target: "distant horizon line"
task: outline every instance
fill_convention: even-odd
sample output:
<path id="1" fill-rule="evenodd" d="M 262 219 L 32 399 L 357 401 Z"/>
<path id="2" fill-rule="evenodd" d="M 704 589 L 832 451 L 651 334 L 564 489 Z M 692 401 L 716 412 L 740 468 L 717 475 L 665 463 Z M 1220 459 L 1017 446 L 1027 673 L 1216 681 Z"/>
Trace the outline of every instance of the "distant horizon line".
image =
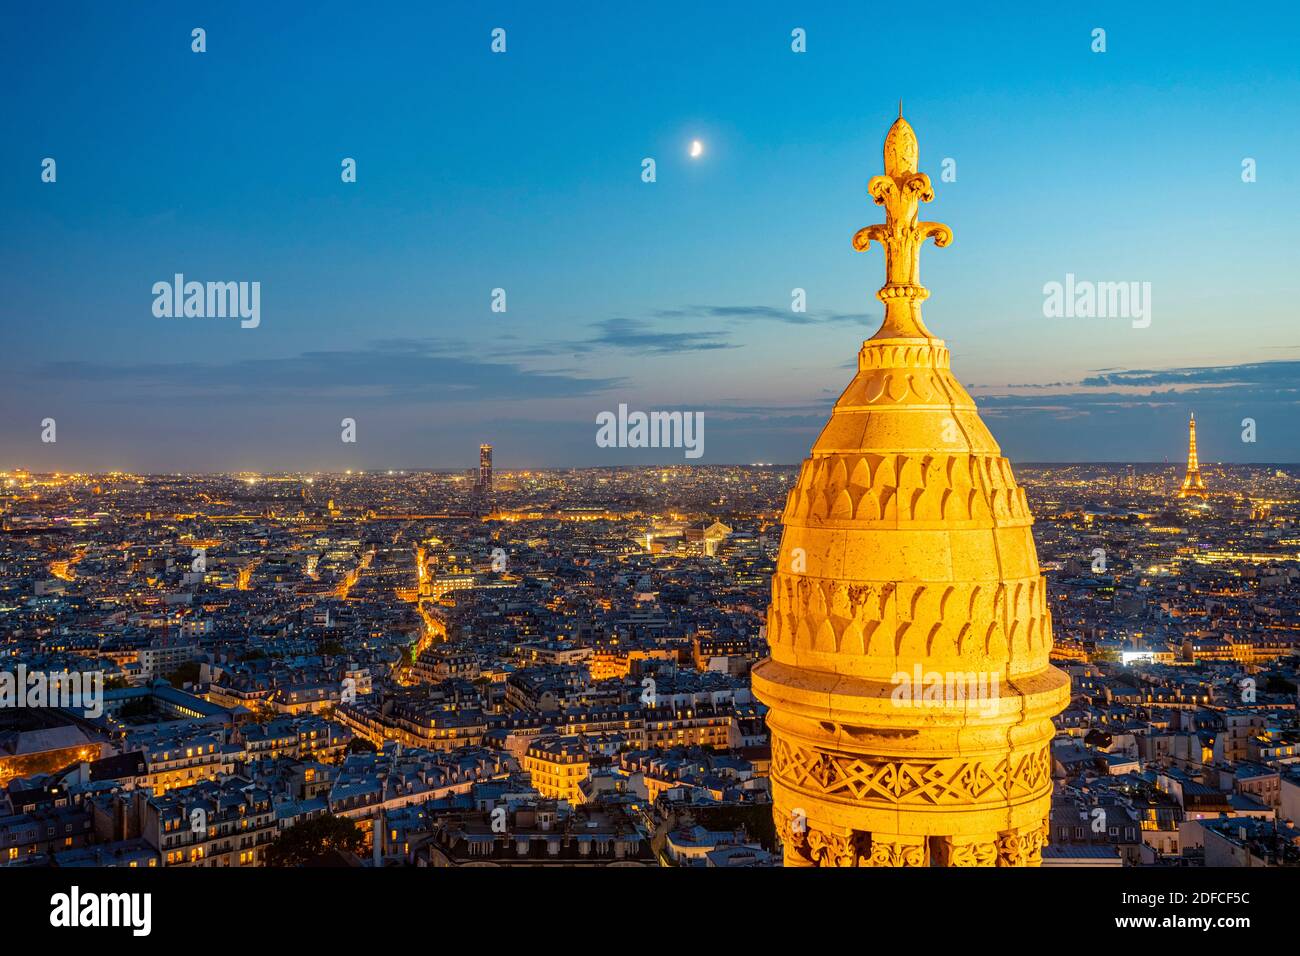
<path id="1" fill-rule="evenodd" d="M 479 465 L 473 464 L 460 467 L 372 467 L 353 469 L 246 469 L 223 471 L 137 471 L 114 469 L 98 471 L 68 470 L 46 471 L 18 467 L 0 470 L 0 477 L 14 477 L 18 475 L 55 477 L 221 477 L 246 476 L 269 477 L 313 476 L 364 477 L 399 477 L 411 474 L 456 474 L 477 472 Z M 524 472 L 559 472 L 613 470 L 702 470 L 722 468 L 767 469 L 798 468 L 803 462 L 750 462 L 706 463 L 677 461 L 668 463 L 550 466 L 520 466 L 494 469 L 494 474 L 500 475 Z M 1163 468 L 1185 468 L 1187 463 L 1180 461 L 1069 460 L 1026 460 L 1012 463 L 1013 467 L 1134 466 L 1151 466 Z M 1201 467 L 1300 467 L 1300 462 L 1290 461 L 1255 462 L 1235 462 L 1213 461 L 1201 463 Z"/>

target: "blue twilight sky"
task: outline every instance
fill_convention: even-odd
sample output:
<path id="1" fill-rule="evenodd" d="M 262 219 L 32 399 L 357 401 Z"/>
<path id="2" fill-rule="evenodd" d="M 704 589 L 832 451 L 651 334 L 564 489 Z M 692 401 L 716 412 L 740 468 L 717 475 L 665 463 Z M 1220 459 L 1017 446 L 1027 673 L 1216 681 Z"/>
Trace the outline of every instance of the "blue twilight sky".
<path id="1" fill-rule="evenodd" d="M 683 461 L 682 451 L 633 452 L 595 447 L 595 415 L 602 410 L 680 408 L 705 412 L 705 463 L 800 460 L 850 376 L 857 345 L 878 326 L 882 256 L 851 251 L 852 232 L 882 217 L 864 193 L 901 95 L 938 195 L 924 215 L 952 225 L 955 243 L 923 252 L 927 324 L 953 348 L 954 367 L 1012 460 L 1177 460 L 1185 454 L 1186 414 L 1196 411 L 1203 460 L 1300 462 L 1296 220 L 1300 217 L 1300 16 L 1293 4 L 1254 4 L 1241 16 L 1217 4 L 917 5 L 903 17 L 871 4 L 129 3 L 7 5 L 0 15 L 0 468 L 171 470 L 472 466 L 479 441 L 495 442 L 499 467 Z M 260 327 L 244 330 L 235 319 L 155 318 L 151 287 L 179 272 L 189 279 L 261 282 Z M 1043 286 L 1072 274 L 1082 280 L 1151 282 L 1150 327 L 1124 319 L 1044 318 Z M 357 444 L 340 442 L 341 418 L 357 420 Z M 57 420 L 57 443 L 41 443 L 41 419 Z M 356 158 L 357 183 L 341 182 L 342 158 Z M 657 183 L 641 182 L 642 158 L 656 158 Z M 793 288 L 806 289 L 808 313 L 790 311 Z M 207 30 L 207 52 L 191 52 L 192 28 Z M 1241 442 L 1242 418 L 1257 420 L 1257 442 Z M 791 52 L 793 28 L 807 30 L 807 53 Z M 494 27 L 506 29 L 506 53 L 490 52 Z M 490 311 L 493 288 L 506 289 L 507 312 Z M 56 159 L 57 181 L 41 182 L 43 158 Z M 939 181 L 944 158 L 955 160 L 956 182 Z M 1106 52 L 1092 52 L 1094 27 L 1106 29 Z M 1243 159 L 1255 160 L 1258 181 L 1242 182 Z"/>

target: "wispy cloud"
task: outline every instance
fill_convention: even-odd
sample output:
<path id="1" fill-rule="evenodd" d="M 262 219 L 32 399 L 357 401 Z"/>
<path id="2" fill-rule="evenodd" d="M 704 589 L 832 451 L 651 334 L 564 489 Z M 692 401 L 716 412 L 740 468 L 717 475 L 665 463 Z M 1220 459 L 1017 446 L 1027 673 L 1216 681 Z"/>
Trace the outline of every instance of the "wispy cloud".
<path id="1" fill-rule="evenodd" d="M 1106 374 L 1098 374 L 1084 379 L 1078 384 L 1090 387 L 1121 386 L 1202 385 L 1281 386 L 1294 390 L 1300 383 L 1300 361 L 1271 361 L 1242 365 L 1174 368 L 1159 370 L 1102 370 Z"/>
<path id="2" fill-rule="evenodd" d="M 1006 386 L 1020 393 L 978 395 L 979 408 L 994 416 L 1038 412 L 1068 418 L 1089 414 L 1113 414 L 1169 408 L 1239 409 L 1291 407 L 1300 403 L 1300 362 L 1281 361 L 1230 366 L 1196 367 L 1155 370 L 1108 370 L 1105 374 L 1093 375 L 1076 382 Z"/>
<path id="3" fill-rule="evenodd" d="M 676 309 L 659 310 L 654 313 L 655 317 L 672 319 L 691 318 L 714 318 L 732 320 L 763 320 L 795 325 L 838 324 L 861 324 L 866 325 L 880 322 L 880 314 L 834 312 L 830 310 L 816 310 L 805 312 L 795 312 L 791 309 L 756 305 L 691 305 Z"/>
<path id="4" fill-rule="evenodd" d="M 693 331 L 675 332 L 653 331 L 647 322 L 622 318 L 614 318 L 595 323 L 600 332 L 587 343 L 646 354 L 666 354 L 736 348 L 740 346 L 726 341 L 724 331 Z"/>
<path id="5" fill-rule="evenodd" d="M 506 340 L 518 337 L 500 336 L 489 347 L 494 357 L 523 359 L 586 355 L 599 350 L 616 350 L 642 355 L 666 355 L 743 348 L 745 343 L 734 341 L 731 336 L 737 328 L 751 321 L 771 321 L 798 326 L 840 324 L 857 324 L 873 330 L 880 321 L 880 316 L 867 313 L 843 313 L 826 310 L 801 313 L 770 306 L 736 305 L 691 305 L 679 308 L 654 310 L 646 318 L 612 317 L 591 323 L 594 334 L 588 338 L 513 344 L 501 344 Z M 664 322 L 707 319 L 727 324 L 725 328 L 687 329 L 665 327 Z M 855 358 L 844 367 L 857 367 Z"/>
<path id="6" fill-rule="evenodd" d="M 52 362 L 38 367 L 35 372 L 48 380 L 74 385 L 127 385 L 139 390 L 177 396 L 292 400 L 345 394 L 372 399 L 415 398 L 470 401 L 528 400 L 581 397 L 596 394 L 623 384 L 623 380 L 525 369 L 514 363 L 476 360 L 453 354 L 441 354 L 430 343 L 417 339 L 385 339 L 356 350 L 312 351 L 290 356 L 219 363 L 187 362 L 120 363 Z"/>
<path id="7" fill-rule="evenodd" d="M 1282 397 L 1296 393 L 1300 386 L 1300 361 L 1277 360 L 1268 362 L 1233 365 L 1155 369 L 1130 369 L 1114 368 L 1098 369 L 1093 374 L 1076 381 L 1059 381 L 1047 383 L 1010 383 L 1003 385 L 966 385 L 972 389 L 995 392 L 1001 389 L 1033 391 L 1054 390 L 1053 400 L 1071 395 L 1089 396 L 1094 400 L 1105 400 L 1109 397 L 1122 397 L 1126 402 L 1143 393 L 1158 398 L 1195 395 L 1218 389 L 1240 390 L 1242 394 L 1262 395 L 1267 392 Z M 1097 393 L 1097 389 L 1123 389 L 1115 393 Z"/>

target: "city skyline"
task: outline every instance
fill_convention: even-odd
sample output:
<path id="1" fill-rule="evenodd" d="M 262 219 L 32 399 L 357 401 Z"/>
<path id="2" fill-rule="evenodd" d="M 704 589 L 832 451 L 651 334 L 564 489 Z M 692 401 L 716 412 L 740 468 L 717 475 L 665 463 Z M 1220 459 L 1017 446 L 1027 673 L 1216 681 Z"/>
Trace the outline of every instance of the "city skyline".
<path id="1" fill-rule="evenodd" d="M 24 10 L 7 13 L 2 69 L 15 97 L 0 124 L 8 144 L 0 190 L 12 226 L 0 240 L 5 356 L 0 362 L 0 467 L 55 471 L 208 472 L 472 467 L 472 448 L 494 443 L 503 469 L 686 463 L 678 450 L 599 447 L 596 416 L 620 406 L 701 413 L 707 434 L 699 464 L 800 461 L 826 417 L 858 346 L 879 325 L 879 254 L 855 255 L 848 240 L 874 210 L 864 190 L 898 96 L 925 145 L 920 164 L 943 186 L 932 213 L 955 230 L 953 247 L 925 263 L 930 327 L 954 349 L 956 373 L 1013 462 L 1180 461 L 1187 415 L 1195 410 L 1204 461 L 1290 464 L 1300 459 L 1289 221 L 1298 213 L 1294 124 L 1281 122 L 1300 90 L 1286 34 L 1192 10 L 1180 24 L 1113 4 L 1088 12 L 989 17 L 965 10 L 931 20 L 928 50 L 946 69 L 910 71 L 901 89 L 862 89 L 857 66 L 868 45 L 881 76 L 905 69 L 913 51 L 875 50 L 869 10 L 796 16 L 776 7 L 662 13 L 630 31 L 606 13 L 582 17 L 508 7 L 489 15 L 443 11 L 359 24 L 327 5 L 307 24 L 288 14 L 235 7 L 202 15 L 206 52 L 191 51 L 195 15 L 146 4 L 121 14 L 89 10 L 65 26 Z M 260 282 L 258 322 L 156 316 L 154 287 L 178 274 L 204 282 Z M 1143 317 L 1049 317 L 1048 286 L 1149 282 Z M 1212 31 L 1216 55 L 1191 61 L 1185 44 Z M 340 443 L 341 420 L 355 421 L 356 443 Z M 41 442 L 44 419 L 57 421 L 58 442 Z M 491 52 L 494 28 L 507 30 L 506 52 Z M 57 160 L 57 180 L 42 182 L 43 159 Z M 340 179 L 340 162 L 355 159 L 356 182 Z M 792 51 L 793 29 L 806 30 L 806 53 Z M 656 182 L 641 180 L 645 157 L 657 162 Z M 496 288 L 509 298 L 505 313 L 490 311 Z M 1095 28 L 1106 29 L 1106 51 L 1093 52 Z"/>
<path id="2" fill-rule="evenodd" d="M 578 465 L 536 465 L 514 464 L 496 470 L 490 462 L 495 445 L 484 443 L 473 449 L 477 456 L 461 463 L 438 466 L 393 462 L 364 467 L 308 468 L 295 467 L 137 470 L 126 468 L 89 469 L 35 469 L 21 465 L 0 467 L 0 476 L 25 474 L 36 475 L 75 475 L 102 476 L 106 475 L 175 476 L 296 476 L 327 475 L 337 477 L 374 475 L 399 476 L 424 474 L 477 476 L 480 481 L 484 466 L 483 449 L 489 449 L 487 470 L 489 475 L 495 470 L 507 475 L 516 474 L 580 471 L 654 469 L 672 470 L 689 469 L 763 468 L 793 470 L 799 467 L 800 461 L 728 461 L 696 462 L 672 459 L 657 461 L 625 461 Z M 1064 467 L 1077 466 L 1126 466 L 1168 470 L 1172 476 L 1184 470 L 1186 452 L 1183 459 L 1145 460 L 1133 459 L 1020 460 L 1016 465 L 1029 467 L 1044 466 Z M 1206 462 L 1209 467 L 1300 467 L 1300 462 L 1280 461 L 1243 461 L 1214 460 Z"/>

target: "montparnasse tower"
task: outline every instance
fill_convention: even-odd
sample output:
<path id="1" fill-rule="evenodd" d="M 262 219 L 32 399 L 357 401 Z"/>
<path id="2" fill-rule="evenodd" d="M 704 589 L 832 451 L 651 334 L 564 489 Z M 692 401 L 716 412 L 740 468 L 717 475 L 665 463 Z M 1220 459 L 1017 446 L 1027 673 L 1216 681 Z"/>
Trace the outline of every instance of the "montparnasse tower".
<path id="1" fill-rule="evenodd" d="M 885 253 L 884 322 L 858 353 L 858 372 L 839 399 L 788 497 L 768 619 L 769 657 L 754 668 L 753 691 L 770 709 L 774 814 L 789 866 L 1026 866 L 1040 863 L 1050 806 L 1052 718 L 1069 703 L 1069 679 L 1048 663 L 1053 633 L 1024 493 L 968 394 L 949 370 L 949 350 L 922 323 L 919 257 L 925 239 L 946 247 L 953 236 L 947 225 L 918 220 L 918 205 L 934 198 L 930 179 L 918 170 L 918 141 L 901 110 L 883 145 L 885 175 L 871 178 L 867 192 L 884 209 L 885 223 L 864 228 L 852 240 L 859 252 L 878 242 Z"/>
<path id="2" fill-rule="evenodd" d="M 1178 494 L 1179 498 L 1197 497 L 1202 498 L 1208 498 L 1208 491 L 1204 483 L 1200 472 L 1197 448 L 1195 418 L 1192 412 L 1189 423 L 1189 449 L 1186 475 Z"/>

